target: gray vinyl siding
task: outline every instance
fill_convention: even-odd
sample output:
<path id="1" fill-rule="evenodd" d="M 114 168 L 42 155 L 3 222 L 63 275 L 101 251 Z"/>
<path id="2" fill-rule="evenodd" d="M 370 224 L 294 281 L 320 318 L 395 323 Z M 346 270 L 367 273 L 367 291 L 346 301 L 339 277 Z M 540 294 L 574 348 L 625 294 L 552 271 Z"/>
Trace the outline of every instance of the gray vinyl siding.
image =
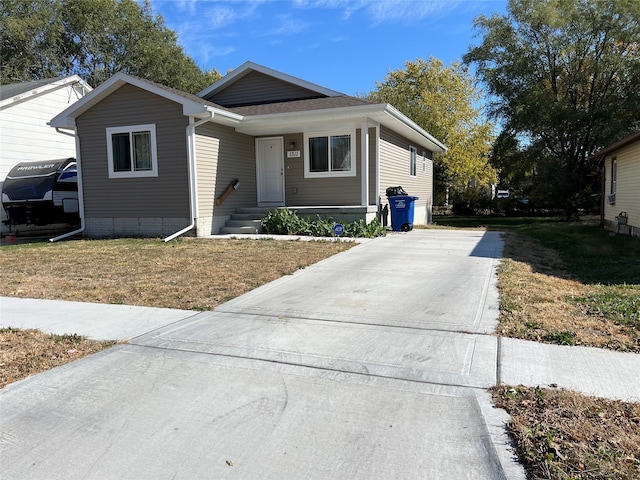
<path id="1" fill-rule="evenodd" d="M 304 178 L 304 161 L 305 149 L 303 133 L 284 135 L 285 152 L 289 150 L 288 146 L 293 139 L 296 143 L 296 150 L 300 150 L 301 154 L 300 158 L 286 158 L 286 152 L 284 161 L 285 177 L 285 206 L 315 206 L 360 205 L 361 201 L 360 166 L 360 131 L 359 128 L 356 132 L 356 154 L 354 158 L 356 162 L 356 176 L 348 177 Z"/>
<path id="2" fill-rule="evenodd" d="M 156 217 L 189 218 L 189 200 L 186 134 L 187 118 L 182 115 L 182 106 L 130 85 L 125 85 L 76 119 L 78 133 L 81 140 L 81 162 L 85 213 L 85 217 L 102 218 L 127 218 Z M 158 176 L 147 178 L 108 178 L 106 131 L 108 127 L 130 126 L 139 124 L 155 124 L 156 128 L 158 166 Z"/>
<path id="3" fill-rule="evenodd" d="M 387 203 L 386 188 L 393 186 L 402 186 L 408 194 L 420 197 L 415 203 L 415 207 L 432 205 L 433 181 L 432 152 L 426 151 L 427 158 L 426 171 L 423 171 L 423 163 L 422 156 L 424 148 L 413 145 L 405 138 L 385 127 L 381 127 L 380 138 L 380 194 L 383 204 Z M 410 176 L 410 146 L 417 147 L 417 154 L 416 177 Z"/>
<path id="4" fill-rule="evenodd" d="M 256 166 L 254 137 L 237 133 L 230 127 L 208 123 L 196 128 L 196 160 L 199 217 L 209 217 L 213 215 L 229 215 L 234 212 L 236 208 L 247 207 L 253 207 L 257 206 Z M 215 206 L 215 199 L 220 197 L 234 179 L 238 179 L 240 183 L 238 189 L 232 192 L 225 200 L 222 205 Z"/>
<path id="5" fill-rule="evenodd" d="M 304 88 L 261 73 L 253 71 L 218 93 L 214 95 L 205 97 L 207 100 L 226 107 L 266 103 L 277 101 L 306 99 L 320 97 L 318 93 Z"/>

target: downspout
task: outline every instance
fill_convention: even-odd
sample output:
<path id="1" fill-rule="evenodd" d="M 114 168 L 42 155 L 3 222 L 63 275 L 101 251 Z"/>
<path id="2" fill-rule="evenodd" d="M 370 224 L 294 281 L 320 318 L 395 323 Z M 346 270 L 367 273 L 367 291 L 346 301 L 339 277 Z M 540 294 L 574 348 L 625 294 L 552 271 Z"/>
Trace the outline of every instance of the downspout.
<path id="1" fill-rule="evenodd" d="M 80 155 L 80 139 L 78 133 L 72 133 L 61 131 L 59 127 L 54 128 L 58 133 L 74 137 L 75 141 L 76 155 L 77 181 L 80 224 L 80 228 L 76 230 L 49 239 L 49 242 L 55 242 L 62 239 L 79 234 L 84 232 L 85 228 L 84 199 L 83 201 L 83 188 Z"/>
<path id="2" fill-rule="evenodd" d="M 195 139 L 195 128 L 209 121 L 213 118 L 213 112 L 209 111 L 209 116 L 194 123 L 193 122 L 193 117 L 190 117 L 189 125 L 186 128 L 186 133 L 188 160 L 189 168 L 188 167 L 189 193 L 189 207 L 191 218 L 191 224 L 179 231 L 174 233 L 163 239 L 163 242 L 167 242 L 185 233 L 194 228 L 197 216 L 196 188 L 195 181 L 196 176 L 195 165 L 196 156 Z"/>
<path id="3" fill-rule="evenodd" d="M 377 211 L 380 212 L 381 210 L 380 182 L 380 135 L 381 133 L 380 128 L 380 124 L 376 124 L 375 128 L 376 130 L 376 148 L 375 154 L 376 176 L 375 183 L 376 199 L 376 203 Z"/>
<path id="4" fill-rule="evenodd" d="M 369 135 L 368 122 L 365 121 L 361 126 L 361 167 L 361 206 L 368 207 L 369 203 Z M 365 213 L 365 219 L 366 217 L 366 211 Z"/>

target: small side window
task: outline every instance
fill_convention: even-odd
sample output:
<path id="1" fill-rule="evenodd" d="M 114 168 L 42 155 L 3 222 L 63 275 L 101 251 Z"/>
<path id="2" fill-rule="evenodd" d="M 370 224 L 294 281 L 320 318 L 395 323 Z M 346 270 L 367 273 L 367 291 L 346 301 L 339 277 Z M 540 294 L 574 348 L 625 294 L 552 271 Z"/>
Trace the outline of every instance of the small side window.
<path id="1" fill-rule="evenodd" d="M 410 168 L 409 175 L 415 177 L 417 174 L 417 149 L 414 147 L 410 147 Z"/>
<path id="2" fill-rule="evenodd" d="M 612 157 L 611 168 L 611 176 L 610 191 L 611 195 L 616 194 L 617 172 L 617 159 L 615 156 L 613 159 Z"/>

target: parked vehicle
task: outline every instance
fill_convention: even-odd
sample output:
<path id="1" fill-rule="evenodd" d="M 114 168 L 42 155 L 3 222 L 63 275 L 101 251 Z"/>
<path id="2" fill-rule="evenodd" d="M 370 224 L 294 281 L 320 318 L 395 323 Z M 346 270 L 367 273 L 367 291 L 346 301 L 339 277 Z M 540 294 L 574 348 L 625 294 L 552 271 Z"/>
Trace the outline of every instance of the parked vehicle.
<path id="1" fill-rule="evenodd" d="M 19 225 L 35 225 L 40 226 L 56 224 L 63 224 L 74 225 L 79 223 L 79 209 L 77 175 L 77 164 L 75 158 L 68 158 L 47 161 L 31 162 L 23 162 L 16 165 L 8 174 L 2 187 L 2 204 L 8 219 L 3 221 L 11 229 Z"/>

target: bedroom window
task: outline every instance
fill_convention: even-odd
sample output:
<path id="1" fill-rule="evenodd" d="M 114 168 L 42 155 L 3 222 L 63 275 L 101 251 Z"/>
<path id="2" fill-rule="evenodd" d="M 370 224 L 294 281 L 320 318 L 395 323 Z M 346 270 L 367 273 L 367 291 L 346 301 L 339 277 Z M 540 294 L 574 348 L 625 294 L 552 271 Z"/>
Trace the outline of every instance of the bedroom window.
<path id="1" fill-rule="evenodd" d="M 410 168 L 409 175 L 413 177 L 417 176 L 417 149 L 414 147 L 410 147 Z"/>
<path id="2" fill-rule="evenodd" d="M 109 178 L 157 177 L 157 158 L 155 124 L 106 128 L 107 140 L 107 147 L 109 170 Z"/>
<path id="3" fill-rule="evenodd" d="M 305 135 L 306 139 L 305 160 L 305 177 L 355 176 L 355 164 L 353 157 L 354 133 L 338 133 L 334 134 L 309 134 Z"/>

